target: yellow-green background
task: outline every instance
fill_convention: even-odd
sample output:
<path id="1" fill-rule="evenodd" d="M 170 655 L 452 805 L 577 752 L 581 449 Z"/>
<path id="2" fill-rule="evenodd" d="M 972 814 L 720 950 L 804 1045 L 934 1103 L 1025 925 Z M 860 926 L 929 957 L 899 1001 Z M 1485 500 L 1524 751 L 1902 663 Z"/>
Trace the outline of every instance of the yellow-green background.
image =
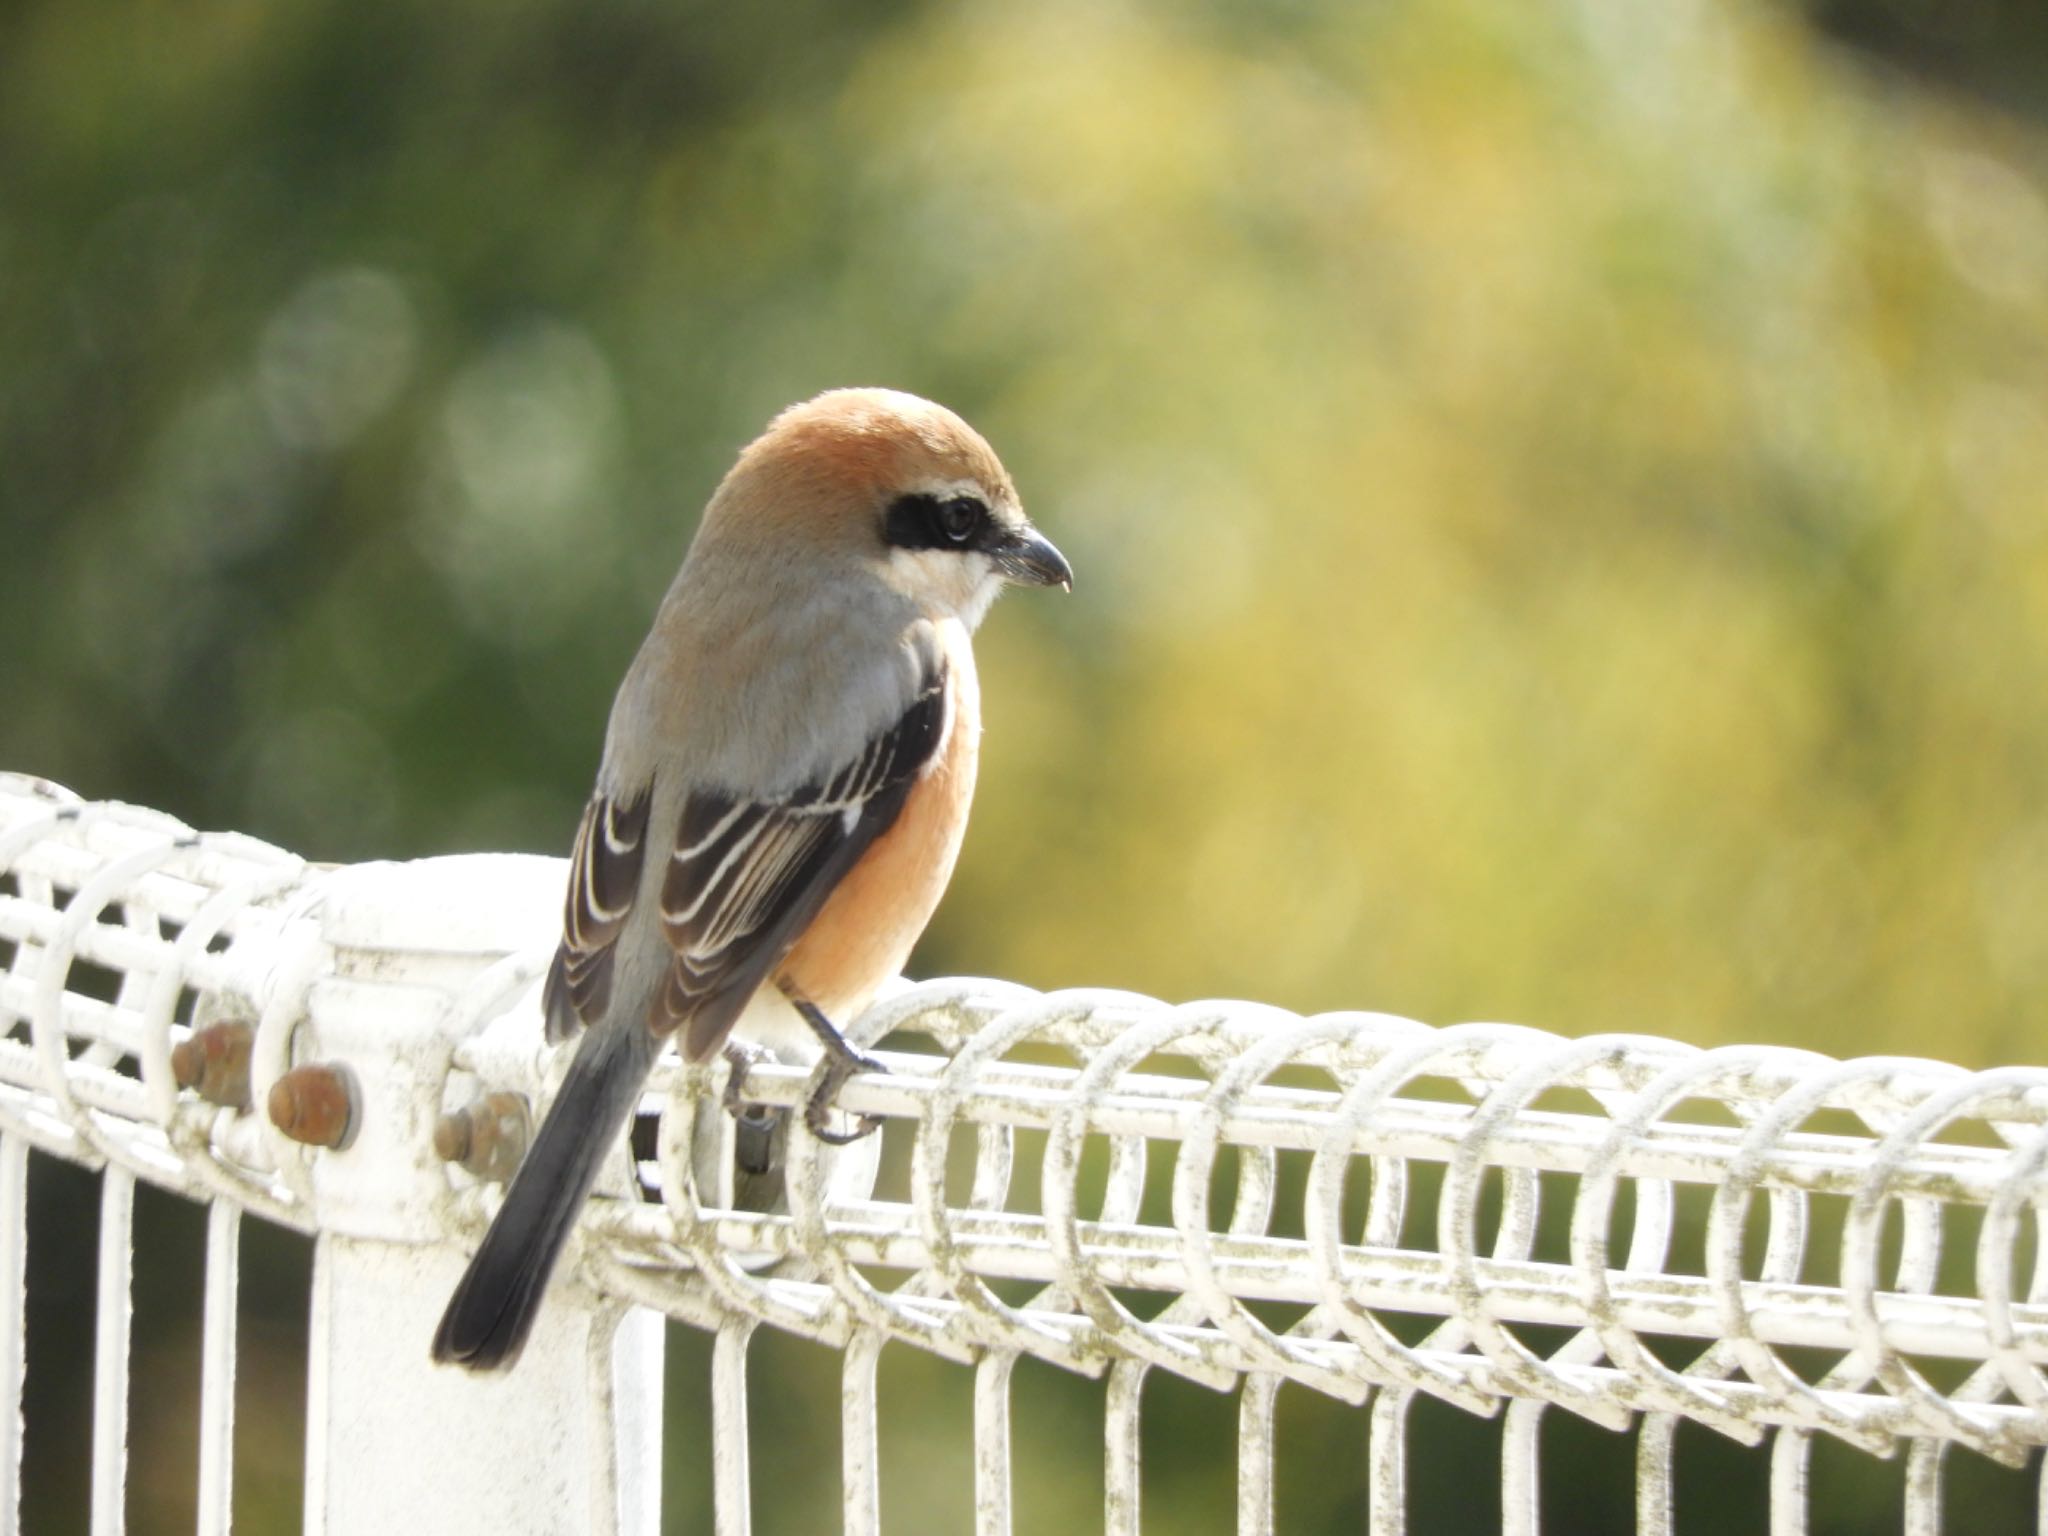
<path id="1" fill-rule="evenodd" d="M 2048 997 L 2048 18 L 2020 0 L 1778 5 L 1759 0 L 1463 0 L 723 6 L 483 0 L 79 5 L 29 0 L 0 11 L 0 763 L 337 861 L 496 847 L 562 851 L 590 776 L 612 687 L 731 453 L 781 404 L 835 384 L 884 383 L 945 399 L 987 432 L 1079 573 L 1075 595 L 1011 598 L 984 630 L 985 774 L 965 860 L 915 968 L 1327 1007 L 1939 1056 L 1973 1066 L 2041 1060 Z M 84 1422 L 63 1331 L 84 1329 L 83 1270 L 42 1280 L 32 1328 L 31 1529 L 73 1528 Z M 791 1380 L 823 1387 L 758 1426 L 763 1530 L 824 1529 L 837 1488 L 829 1359 L 779 1344 Z M 291 1528 L 299 1296 L 281 1279 L 275 1350 L 253 1323 L 246 1360 L 243 1529 Z M 1228 1402 L 1168 1384 L 1148 1452 L 1150 1529 L 1229 1529 Z M 145 1331 L 134 1528 L 189 1523 L 183 1391 L 189 1310 Z M 1054 1382 L 1025 1395 L 1026 1530 L 1099 1497 L 1092 1389 Z M 1359 1528 L 1362 1419 L 1287 1396 L 1300 1465 L 1282 1488 L 1283 1529 Z M 965 1388 L 928 1362 L 899 1361 L 900 1435 L 958 1433 Z M 89 1186 L 38 1165 L 38 1253 L 90 1249 Z M 1416 1483 L 1487 1490 L 1495 1451 L 1447 1415 Z M 695 1478 L 702 1351 L 679 1332 L 675 1487 Z M 1884 1472 L 1840 1477 L 1815 1530 L 1883 1529 Z M 197 1231 L 169 1204 L 143 1210 L 167 1271 L 162 1295 L 188 1295 Z M 902 1530 L 957 1531 L 965 1506 L 894 1497 Z M 1688 1509 L 1690 1529 L 1755 1529 L 1758 1494 L 1743 1507 Z M 251 1285 L 304 1259 L 252 1237 Z M 1605 1503 L 1558 1528 L 1625 1529 Z M 1976 1518 L 2019 1505 L 1995 1479 Z"/>

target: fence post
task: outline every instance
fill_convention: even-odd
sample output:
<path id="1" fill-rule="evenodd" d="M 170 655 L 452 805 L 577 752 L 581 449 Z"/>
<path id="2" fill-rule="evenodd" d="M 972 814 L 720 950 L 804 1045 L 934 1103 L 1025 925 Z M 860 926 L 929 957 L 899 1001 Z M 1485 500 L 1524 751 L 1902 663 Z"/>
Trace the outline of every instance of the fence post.
<path id="1" fill-rule="evenodd" d="M 389 1536 L 398 1532 L 490 1532 L 494 1536 L 551 1536 L 572 1531 L 604 1536 L 655 1536 L 659 1529 L 663 1319 L 644 1309 L 627 1309 L 557 1285 L 515 1370 L 485 1377 L 430 1363 L 426 1345 L 464 1258 L 451 1250 L 327 1235 L 316 1250 L 310 1353 L 305 1527 L 310 1536 Z"/>
<path id="2" fill-rule="evenodd" d="M 317 1062 L 338 1069 L 354 1096 L 350 1132 L 342 1148 L 314 1150 L 276 1136 L 281 1163 L 320 1214 L 311 1317 L 305 1528 L 315 1536 L 387 1536 L 396 1531 L 487 1531 L 499 1536 L 588 1531 L 600 1536 L 654 1536 L 659 1528 L 663 1319 L 577 1285 L 573 1246 L 516 1368 L 486 1377 L 430 1363 L 429 1340 L 468 1254 L 445 1241 L 457 1198 L 433 1147 L 434 1120 L 474 1090 L 455 1053 L 480 1047 L 513 1064 L 535 1098 L 546 1058 L 534 1009 L 516 1006 L 552 945 L 564 870 L 559 860 L 482 856 L 357 866 L 325 877 L 315 907 L 328 959 L 310 985 L 304 1019 L 260 1028 L 253 1070 L 258 1103 L 285 1069 Z M 487 1046 L 474 1040 L 482 1021 L 497 1020 Z"/>

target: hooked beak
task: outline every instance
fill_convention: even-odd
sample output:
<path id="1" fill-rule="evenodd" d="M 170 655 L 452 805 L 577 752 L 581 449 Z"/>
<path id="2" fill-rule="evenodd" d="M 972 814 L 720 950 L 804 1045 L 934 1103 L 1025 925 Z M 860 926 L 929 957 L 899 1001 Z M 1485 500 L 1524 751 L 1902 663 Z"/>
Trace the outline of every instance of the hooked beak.
<path id="1" fill-rule="evenodd" d="M 1024 528 L 1006 536 L 989 551 L 995 566 L 1008 580 L 1025 585 L 1048 586 L 1057 585 L 1071 592 L 1072 572 L 1067 561 L 1057 548 L 1034 529 Z"/>

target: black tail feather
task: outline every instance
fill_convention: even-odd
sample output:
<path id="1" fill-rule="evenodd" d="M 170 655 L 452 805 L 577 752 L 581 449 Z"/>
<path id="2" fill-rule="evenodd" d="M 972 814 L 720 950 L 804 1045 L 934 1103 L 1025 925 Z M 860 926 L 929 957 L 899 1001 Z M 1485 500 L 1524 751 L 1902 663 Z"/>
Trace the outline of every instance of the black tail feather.
<path id="1" fill-rule="evenodd" d="M 531 1329 L 555 1264 L 605 1160 L 617 1143 L 662 1043 L 644 1028 L 620 1021 L 587 1032 L 559 1092 L 483 1241 L 451 1297 L 432 1342 L 433 1359 L 475 1370 L 499 1370 L 515 1362 Z"/>

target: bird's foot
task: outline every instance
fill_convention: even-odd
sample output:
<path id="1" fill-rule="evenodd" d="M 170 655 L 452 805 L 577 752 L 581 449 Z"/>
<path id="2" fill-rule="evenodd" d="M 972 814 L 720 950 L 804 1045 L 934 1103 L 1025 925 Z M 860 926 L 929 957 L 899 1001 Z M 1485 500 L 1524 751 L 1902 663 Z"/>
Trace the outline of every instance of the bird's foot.
<path id="1" fill-rule="evenodd" d="M 829 1122 L 833 1101 L 848 1080 L 860 1072 L 887 1072 L 884 1064 L 851 1046 L 816 1005 L 803 997 L 793 996 L 789 999 L 824 1047 L 826 1063 L 822 1077 L 805 1105 L 805 1123 L 815 1137 L 828 1144 L 842 1147 L 877 1131 L 882 1126 L 882 1118 L 862 1113 L 854 1130 L 844 1132 L 833 1129 Z"/>
<path id="2" fill-rule="evenodd" d="M 755 1062 L 772 1059 L 771 1053 L 757 1047 L 730 1042 L 722 1052 L 731 1069 L 721 1096 L 722 1107 L 735 1119 L 734 1161 L 740 1172 L 759 1175 L 771 1172 L 775 1161 L 773 1141 L 784 1112 L 774 1106 L 745 1103 L 743 1096 L 746 1079 Z"/>

